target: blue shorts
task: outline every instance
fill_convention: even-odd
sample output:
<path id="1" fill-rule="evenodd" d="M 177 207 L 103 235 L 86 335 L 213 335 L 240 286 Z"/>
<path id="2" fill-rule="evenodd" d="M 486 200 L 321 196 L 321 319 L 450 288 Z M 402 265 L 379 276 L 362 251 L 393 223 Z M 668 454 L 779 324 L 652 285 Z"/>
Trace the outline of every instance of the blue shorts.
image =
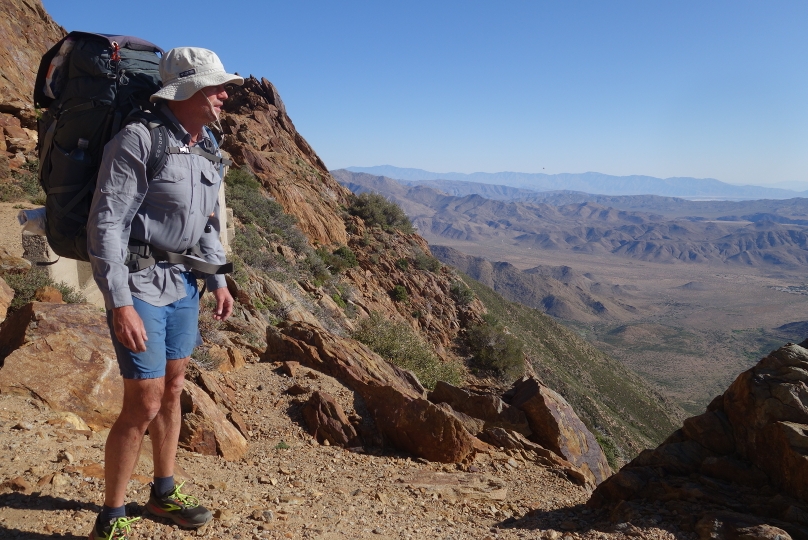
<path id="1" fill-rule="evenodd" d="M 145 352 L 136 353 L 123 346 L 116 338 L 112 323 L 112 310 L 107 311 L 107 319 L 121 374 L 124 379 L 145 379 L 165 377 L 167 361 L 189 357 L 195 348 L 203 343 L 198 328 L 199 304 L 199 293 L 195 277 L 190 273 L 185 273 L 186 281 L 186 297 L 165 306 L 154 306 L 137 298 L 133 298 L 133 307 L 140 316 L 144 324 L 148 338 Z"/>

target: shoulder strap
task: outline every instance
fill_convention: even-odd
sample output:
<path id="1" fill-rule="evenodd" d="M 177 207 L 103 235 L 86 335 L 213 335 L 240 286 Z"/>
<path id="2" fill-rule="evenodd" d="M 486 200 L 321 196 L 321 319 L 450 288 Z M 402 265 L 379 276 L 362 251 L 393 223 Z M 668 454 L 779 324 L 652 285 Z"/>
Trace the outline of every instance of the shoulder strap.
<path id="1" fill-rule="evenodd" d="M 164 116 L 155 112 L 137 109 L 129 114 L 124 121 L 124 125 L 135 122 L 142 124 L 149 130 L 151 138 L 151 142 L 148 161 L 147 162 L 147 180 L 149 181 L 162 171 L 167 159 L 167 151 L 169 136 L 169 125 L 172 123 Z"/>

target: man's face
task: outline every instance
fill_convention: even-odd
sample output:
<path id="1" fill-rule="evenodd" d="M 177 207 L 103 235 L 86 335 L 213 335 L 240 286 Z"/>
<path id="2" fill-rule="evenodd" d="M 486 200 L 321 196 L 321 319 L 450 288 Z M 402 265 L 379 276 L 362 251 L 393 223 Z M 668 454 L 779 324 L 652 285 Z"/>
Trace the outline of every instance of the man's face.
<path id="1" fill-rule="evenodd" d="M 199 113 L 201 120 L 203 117 L 205 123 L 216 121 L 221 113 L 221 108 L 228 96 L 224 85 L 206 87 L 200 90 L 190 98 L 191 104 L 194 112 Z"/>

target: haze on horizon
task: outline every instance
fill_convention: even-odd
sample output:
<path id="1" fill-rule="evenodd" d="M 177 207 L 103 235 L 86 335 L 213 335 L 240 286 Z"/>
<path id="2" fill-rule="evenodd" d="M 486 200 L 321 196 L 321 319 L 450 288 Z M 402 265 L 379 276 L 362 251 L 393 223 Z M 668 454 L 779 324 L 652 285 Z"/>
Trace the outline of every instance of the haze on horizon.
<path id="1" fill-rule="evenodd" d="M 442 172 L 515 171 L 553 174 L 592 171 L 613 175 L 714 178 L 726 183 L 764 185 L 808 180 L 808 3 L 792 0 L 773 3 L 731 1 L 652 3 L 639 0 L 471 3 L 462 1 L 381 3 L 368 1 L 287 3 L 234 0 L 226 4 L 201 0 L 193 6 L 146 0 L 112 9 L 102 0 L 42 0 L 45 7 L 64 28 L 142 36 L 166 48 L 185 45 L 205 46 L 218 52 L 228 70 L 265 77 L 276 85 L 296 126 L 331 169 L 387 164 Z"/>

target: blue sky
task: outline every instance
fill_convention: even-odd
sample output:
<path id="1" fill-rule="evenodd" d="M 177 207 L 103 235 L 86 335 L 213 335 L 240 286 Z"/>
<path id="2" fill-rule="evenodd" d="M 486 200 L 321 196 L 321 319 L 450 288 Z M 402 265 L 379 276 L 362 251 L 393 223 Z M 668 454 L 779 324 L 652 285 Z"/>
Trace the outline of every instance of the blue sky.
<path id="1" fill-rule="evenodd" d="M 767 184 L 808 180 L 808 1 L 552 1 L 304 1 L 158 1 L 42 0 L 54 19 L 67 29 L 138 35 L 166 48 L 189 45 L 214 49 L 228 69 L 269 79 L 277 86 L 298 129 L 331 168 L 388 164 L 444 172 L 508 171 L 553 173 L 596 171 L 610 174 L 711 177 L 730 183 Z"/>

